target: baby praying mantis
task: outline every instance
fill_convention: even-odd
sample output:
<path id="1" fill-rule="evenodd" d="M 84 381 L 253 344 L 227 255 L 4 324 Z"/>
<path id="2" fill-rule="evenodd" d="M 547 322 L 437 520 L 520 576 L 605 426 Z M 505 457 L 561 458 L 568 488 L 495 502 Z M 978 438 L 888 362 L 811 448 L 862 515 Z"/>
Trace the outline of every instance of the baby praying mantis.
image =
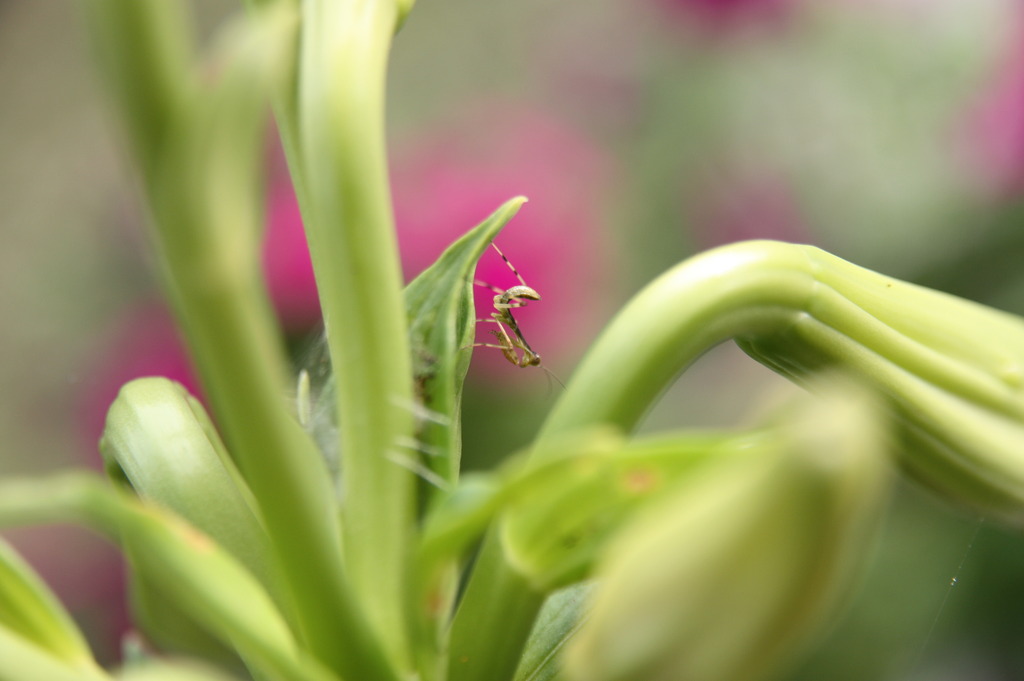
<path id="1" fill-rule="evenodd" d="M 524 279 L 499 248 L 492 241 L 491 245 L 500 256 L 521 284 L 504 290 L 475 278 L 474 283 L 490 289 L 496 293 L 493 300 L 495 311 L 491 313 L 490 318 L 476 320 L 497 323 L 497 329 L 489 331 L 498 340 L 497 344 L 480 343 L 475 346 L 498 348 L 509 362 L 521 368 L 541 365 L 541 356 L 533 351 L 523 336 L 517 322 L 511 312 L 512 308 L 525 307 L 530 300 L 538 301 L 542 298 L 537 291 L 527 285 Z"/>

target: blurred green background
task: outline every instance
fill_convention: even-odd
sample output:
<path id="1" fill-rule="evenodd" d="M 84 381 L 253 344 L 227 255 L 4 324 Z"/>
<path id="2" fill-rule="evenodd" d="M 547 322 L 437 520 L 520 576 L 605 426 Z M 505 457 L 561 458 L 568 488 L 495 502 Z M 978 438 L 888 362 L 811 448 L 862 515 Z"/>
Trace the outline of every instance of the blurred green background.
<path id="1" fill-rule="evenodd" d="M 421 0 L 395 44 L 389 93 L 396 210 L 407 274 L 412 277 L 450 240 L 513 194 L 532 198 L 499 243 L 543 300 L 522 314 L 523 331 L 563 382 L 598 328 L 642 284 L 695 251 L 738 239 L 764 237 L 814 243 L 858 264 L 1024 314 L 1024 8 L 1015 0 L 532 0 L 483 3 L 471 0 Z M 133 180 L 93 70 L 76 2 L 0 0 L 0 312 L 6 320 L 0 337 L 0 474 L 11 475 L 98 463 L 95 445 L 103 410 L 118 382 L 143 372 L 185 372 L 151 272 Z M 1024 680 L 1024 536 L 947 507 L 909 482 L 902 485 L 872 571 L 845 619 L 791 678 L 843 680 Z M 541 371 L 517 369 L 482 348 L 475 354 L 465 406 L 467 466 L 487 467 L 527 442 L 561 388 Z M 60 529 L 13 534 L 86 625 L 104 661 L 117 659 L 119 635 L 127 625 L 119 597 L 120 566 L 113 552 L 81 533 Z M 729 346 L 714 350 L 680 380 L 649 418 L 645 428 L 741 425 L 761 401 L 790 387 Z M 200 42 L 238 5 L 226 0 L 204 0 L 195 4 Z M 279 306 L 301 363 L 316 325 L 308 315 L 289 316 L 285 294 Z M 297 222 L 285 188 L 268 213 L 272 229 Z M 511 274 L 493 257 L 482 276 L 508 287 Z M 271 195 L 284 182 L 274 148 L 269 149 Z M 302 278 L 285 267 L 285 284 Z"/>

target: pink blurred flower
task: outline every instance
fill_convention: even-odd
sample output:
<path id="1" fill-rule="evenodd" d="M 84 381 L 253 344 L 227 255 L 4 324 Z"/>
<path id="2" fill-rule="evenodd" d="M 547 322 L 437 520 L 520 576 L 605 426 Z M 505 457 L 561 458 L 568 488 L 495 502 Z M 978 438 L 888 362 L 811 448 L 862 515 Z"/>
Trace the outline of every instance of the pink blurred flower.
<path id="1" fill-rule="evenodd" d="M 794 4 L 793 0 L 654 0 L 668 15 L 685 22 L 694 24 L 703 29 L 714 31 L 733 29 L 742 25 L 763 24 L 772 24 L 787 17 Z"/>
<path id="2" fill-rule="evenodd" d="M 321 315 L 316 285 L 301 216 L 288 172 L 280 152 L 272 155 L 268 180 L 267 223 L 263 246 L 263 265 L 269 293 L 278 316 L 286 331 L 297 334 L 306 333 L 318 324 Z"/>
<path id="3" fill-rule="evenodd" d="M 591 333 L 611 276 L 602 219 L 602 201 L 609 187 L 608 161 L 584 136 L 557 120 L 535 112 L 495 107 L 482 107 L 407 144 L 394 160 L 394 194 L 406 277 L 410 279 L 431 263 L 447 245 L 485 218 L 504 201 L 522 192 L 532 198 L 498 241 L 530 286 L 540 291 L 544 299 L 516 313 L 528 342 L 548 360 L 569 353 L 572 342 Z M 160 300 L 146 300 L 127 310 L 102 342 L 102 351 L 84 381 L 80 410 L 83 434 L 94 457 L 108 407 L 123 384 L 140 376 L 161 375 L 181 382 L 197 395 L 199 388 L 170 312 Z M 308 331 L 319 319 L 319 302 L 299 210 L 283 160 L 276 153 L 271 159 L 263 261 L 271 298 L 286 330 L 296 334 Z M 500 258 L 490 250 L 483 259 L 477 276 L 504 289 L 519 283 Z M 512 369 L 497 350 L 478 352 L 479 362 L 492 369 Z M 492 310 L 493 291 L 477 287 L 477 315 L 486 318 Z M 494 341 L 482 330 L 478 342 Z"/>
<path id="4" fill-rule="evenodd" d="M 963 138 L 967 161 L 984 191 L 1015 194 L 1024 191 L 1024 10 L 1018 10 L 1017 24 L 1011 32 L 1005 55 L 992 78 L 968 112 Z"/>
<path id="5" fill-rule="evenodd" d="M 547 114 L 493 103 L 480 106 L 400 146 L 392 164 L 394 201 L 404 267 L 408 280 L 430 265 L 448 244 L 485 218 L 506 200 L 521 193 L 530 199 L 495 241 L 530 286 L 540 293 L 543 299 L 515 312 L 525 338 L 549 367 L 579 351 L 580 340 L 591 334 L 613 277 L 602 216 L 611 182 L 609 161 L 583 134 Z M 477 269 L 477 277 L 504 290 L 519 283 L 496 252 L 488 250 Z M 490 371 L 516 371 L 496 349 L 477 348 L 474 362 Z M 486 319 L 493 310 L 493 291 L 477 286 L 476 303 L 477 316 Z M 477 342 L 495 342 L 486 332 L 493 324 L 479 324 Z"/>
<path id="6" fill-rule="evenodd" d="M 124 311 L 101 342 L 100 354 L 94 361 L 83 384 L 80 410 L 83 435 L 88 443 L 88 451 L 95 453 L 95 444 L 101 434 L 107 409 L 123 384 L 135 378 L 153 375 L 165 376 L 184 384 L 194 394 L 199 394 L 198 384 L 172 315 L 163 300 L 147 299 L 138 302 Z M 262 254 L 264 271 L 271 300 L 286 332 L 301 335 L 312 329 L 320 319 L 319 302 L 301 219 L 289 177 L 280 152 L 271 152 L 267 202 L 267 221 Z"/>

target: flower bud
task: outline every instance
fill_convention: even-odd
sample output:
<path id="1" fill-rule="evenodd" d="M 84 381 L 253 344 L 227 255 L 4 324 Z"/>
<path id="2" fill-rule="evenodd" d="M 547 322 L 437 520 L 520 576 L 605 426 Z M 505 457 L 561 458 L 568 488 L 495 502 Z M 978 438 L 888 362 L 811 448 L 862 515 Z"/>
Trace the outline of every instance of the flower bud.
<path id="1" fill-rule="evenodd" d="M 1017 524 L 1024 522 L 1024 385 L 1024 319 L 979 304 L 877 274 L 812 247 L 796 246 L 805 255 L 816 286 L 802 313 L 793 316 L 790 324 L 776 326 L 771 332 L 746 336 L 739 345 L 764 364 L 799 380 L 824 366 L 840 366 L 855 373 L 885 395 L 898 424 L 901 462 L 910 473 L 948 498 Z"/>
<path id="2" fill-rule="evenodd" d="M 257 577 L 266 582 L 270 580 L 268 548 L 249 490 L 240 476 L 202 405 L 181 385 L 161 377 L 146 377 L 125 384 L 110 408 L 100 448 L 109 475 L 116 480 L 126 481 L 138 495 L 173 511 L 213 538 L 246 565 Z"/>
<path id="3" fill-rule="evenodd" d="M 202 405 L 179 384 L 162 377 L 147 377 L 127 382 L 110 408 L 100 447 L 108 474 L 116 481 L 128 484 L 137 495 L 177 514 L 216 541 L 243 564 L 265 587 L 278 588 L 272 576 L 268 543 L 249 491 L 234 465 Z M 131 601 L 135 619 L 153 641 L 165 649 L 184 651 L 207 659 L 237 664 L 235 657 L 220 641 L 194 626 L 192 619 L 180 607 L 179 598 L 155 587 L 152 578 L 137 572 L 131 582 Z"/>
<path id="4" fill-rule="evenodd" d="M 877 431 L 878 419 L 859 393 L 827 391 L 829 398 L 794 414 L 779 429 L 780 438 L 743 457 L 730 456 L 703 468 L 645 508 L 607 545 L 596 571 L 598 584 L 589 617 L 566 652 L 566 677 L 575 681 L 752 681 L 769 678 L 785 660 L 803 647 L 847 594 L 879 527 L 890 475 Z"/>

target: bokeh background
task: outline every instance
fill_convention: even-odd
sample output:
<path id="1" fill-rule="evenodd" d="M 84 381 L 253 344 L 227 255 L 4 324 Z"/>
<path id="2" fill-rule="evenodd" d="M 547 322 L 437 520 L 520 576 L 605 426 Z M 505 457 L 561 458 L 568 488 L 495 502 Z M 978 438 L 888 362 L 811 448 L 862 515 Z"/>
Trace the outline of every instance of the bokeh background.
<path id="1" fill-rule="evenodd" d="M 550 372 L 514 367 L 483 347 L 474 356 L 466 405 L 465 455 L 468 467 L 488 467 L 529 440 L 593 336 L 628 296 L 666 268 L 702 249 L 740 239 L 763 237 L 813 243 L 858 264 L 1024 314 L 1024 5 L 1014 0 L 421 0 L 395 43 L 390 89 L 393 189 L 406 275 L 412 278 L 450 241 L 514 194 L 531 198 L 498 242 L 521 274 L 545 298 L 516 316 Z M 153 278 L 131 174 L 92 67 L 76 2 L 0 0 L 0 428 L 0 475 L 38 473 L 66 466 L 98 466 L 96 447 L 105 408 L 123 380 L 157 372 L 189 383 L 188 366 Z M 909 483 L 901 486 L 873 568 L 849 612 L 792 680 L 1024 680 L 1024 535 L 951 508 Z M 128 621 L 120 595 L 121 567 L 115 552 L 84 533 L 62 528 L 7 533 L 42 571 L 84 625 L 104 662 L 115 662 Z M 712 351 L 682 378 L 649 417 L 645 428 L 741 425 L 757 404 L 787 385 L 729 346 Z M 298 364 L 317 356 L 317 306 L 294 201 L 280 155 L 268 133 L 267 270 L 271 290 Z M 195 4 L 200 42 L 238 7 L 232 0 L 204 0 Z M 505 289 L 516 281 L 492 252 L 482 261 L 479 276 Z M 477 304 L 486 316 L 489 294 L 482 290 Z"/>

